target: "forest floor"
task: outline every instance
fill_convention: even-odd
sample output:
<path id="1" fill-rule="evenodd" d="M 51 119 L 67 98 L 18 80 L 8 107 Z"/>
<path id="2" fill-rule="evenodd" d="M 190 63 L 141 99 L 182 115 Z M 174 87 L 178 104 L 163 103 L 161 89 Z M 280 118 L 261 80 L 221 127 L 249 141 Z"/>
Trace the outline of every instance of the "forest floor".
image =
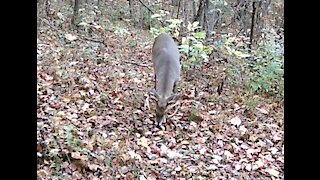
<path id="1" fill-rule="evenodd" d="M 37 41 L 37 149 L 38 161 L 37 174 L 40 179 L 203 179 L 284 179 L 284 141 L 283 104 L 276 101 L 271 96 L 253 95 L 254 102 L 249 102 L 244 92 L 225 83 L 221 95 L 217 93 L 216 88 L 225 76 L 226 66 L 212 57 L 209 63 L 199 69 L 184 70 L 179 85 L 180 98 L 170 103 L 168 110 L 169 117 L 164 130 L 155 127 L 155 112 L 156 100 L 148 94 L 154 87 L 153 71 L 151 61 L 152 36 L 149 31 L 131 28 L 128 34 L 123 36 L 99 27 L 94 28 L 95 37 L 88 38 L 65 28 L 53 26 L 52 21 L 45 21 L 38 26 Z M 93 39 L 105 39 L 105 41 L 95 43 Z"/>

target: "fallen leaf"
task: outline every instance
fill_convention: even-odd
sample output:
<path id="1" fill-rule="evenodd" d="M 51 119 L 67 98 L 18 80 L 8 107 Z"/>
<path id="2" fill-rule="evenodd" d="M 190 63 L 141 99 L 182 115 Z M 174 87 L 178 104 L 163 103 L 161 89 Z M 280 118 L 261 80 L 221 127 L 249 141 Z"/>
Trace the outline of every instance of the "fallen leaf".
<path id="1" fill-rule="evenodd" d="M 274 133 L 273 140 L 275 141 L 279 141 L 283 139 L 283 135 L 282 137 L 280 133 L 276 133 L 275 135 Z"/>
<path id="2" fill-rule="evenodd" d="M 129 170 L 130 169 L 126 166 L 122 166 L 120 169 L 120 171 L 122 174 L 126 174 Z"/>
<path id="3" fill-rule="evenodd" d="M 147 138 L 143 136 L 144 137 L 142 137 L 138 140 L 137 144 L 143 146 L 144 147 L 148 147 L 148 143 L 149 145 L 148 140 Z"/>
<path id="4" fill-rule="evenodd" d="M 57 113 L 57 117 L 58 116 L 62 118 L 66 117 L 65 116 L 65 112 L 64 111 L 60 111 Z"/>
<path id="5" fill-rule="evenodd" d="M 274 147 L 272 147 L 267 150 L 271 151 L 271 154 L 276 154 L 278 151 L 278 149 Z"/>
<path id="6" fill-rule="evenodd" d="M 182 157 L 182 155 L 181 154 L 174 151 L 169 150 L 168 154 L 167 155 L 168 157 L 172 159 L 178 157 Z"/>
<path id="7" fill-rule="evenodd" d="M 81 157 L 80 152 L 72 152 L 71 155 L 71 157 L 77 159 L 81 159 Z"/>
<path id="8" fill-rule="evenodd" d="M 226 151 L 228 150 L 224 151 L 224 155 L 228 158 L 230 158 L 234 157 L 234 155 L 228 151 Z"/>
<path id="9" fill-rule="evenodd" d="M 189 144 L 189 141 L 184 140 L 180 142 L 180 144 L 185 145 Z"/>
<path id="10" fill-rule="evenodd" d="M 167 159 L 163 158 L 159 158 L 159 162 L 167 164 L 166 163 L 169 161 Z"/>
<path id="11" fill-rule="evenodd" d="M 279 172 L 277 170 L 273 169 L 269 168 L 271 169 L 266 169 L 265 171 L 269 173 L 271 175 L 277 177 L 279 176 Z"/>
<path id="12" fill-rule="evenodd" d="M 230 120 L 231 124 L 236 125 L 234 126 L 239 126 L 241 123 L 241 119 L 237 116 L 235 117 Z"/>
<path id="13" fill-rule="evenodd" d="M 241 169 L 241 164 L 237 164 L 236 163 L 235 168 L 237 171 Z"/>
<path id="14" fill-rule="evenodd" d="M 93 171 L 97 171 L 97 168 L 100 166 L 93 164 L 88 164 L 89 169 Z"/>
<path id="15" fill-rule="evenodd" d="M 217 161 L 221 161 L 223 158 L 221 156 L 217 155 L 212 155 L 213 158 L 219 160 Z"/>
<path id="16" fill-rule="evenodd" d="M 179 172 L 179 170 L 180 172 L 182 168 L 179 166 L 175 168 L 175 171 Z"/>
<path id="17" fill-rule="evenodd" d="M 195 141 L 197 144 L 201 144 L 205 143 L 208 138 L 209 137 L 197 137 L 195 140 Z"/>
<path id="18" fill-rule="evenodd" d="M 65 38 L 70 41 L 73 41 L 77 39 L 77 37 L 78 36 L 67 33 L 66 35 L 65 33 Z"/>
<path id="19" fill-rule="evenodd" d="M 213 164 L 212 164 L 207 167 L 205 168 L 208 170 L 215 170 L 219 168 Z"/>
<path id="20" fill-rule="evenodd" d="M 217 113 L 217 111 L 213 110 L 212 110 L 208 112 L 210 113 L 208 114 L 213 115 Z"/>
<path id="21" fill-rule="evenodd" d="M 243 135 L 247 132 L 247 130 L 244 125 L 241 125 L 239 129 L 239 130 L 242 136 Z"/>
<path id="22" fill-rule="evenodd" d="M 199 150 L 200 155 L 201 154 L 204 154 L 206 152 L 206 148 L 203 148 Z"/>
<path id="23" fill-rule="evenodd" d="M 264 114 L 268 114 L 268 111 L 263 108 L 256 108 L 257 110 Z"/>
<path id="24" fill-rule="evenodd" d="M 38 174 L 38 176 L 43 178 L 46 179 L 48 174 L 47 173 L 45 170 L 39 170 L 37 174 Z"/>
<path id="25" fill-rule="evenodd" d="M 263 167 L 264 164 L 260 159 L 255 162 L 255 163 L 258 167 L 259 168 Z"/>
<path id="26" fill-rule="evenodd" d="M 124 162 L 125 160 L 125 162 L 129 160 L 130 158 L 131 157 L 127 154 L 126 153 L 122 154 L 122 158 Z"/>
<path id="27" fill-rule="evenodd" d="M 245 168 L 247 171 L 251 171 L 252 167 L 251 164 L 247 164 L 245 167 Z"/>
<path id="28" fill-rule="evenodd" d="M 134 175 L 130 172 L 128 172 L 125 177 L 125 180 L 133 180 L 134 179 Z"/>
<path id="29" fill-rule="evenodd" d="M 87 103 L 86 103 L 82 106 L 82 110 L 85 111 L 89 108 L 89 104 Z"/>

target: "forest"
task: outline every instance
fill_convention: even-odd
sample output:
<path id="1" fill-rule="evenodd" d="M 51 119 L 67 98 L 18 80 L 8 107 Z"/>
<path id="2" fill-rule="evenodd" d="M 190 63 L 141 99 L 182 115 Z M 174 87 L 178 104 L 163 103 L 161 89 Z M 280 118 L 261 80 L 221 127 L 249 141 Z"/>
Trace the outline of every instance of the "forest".
<path id="1" fill-rule="evenodd" d="M 105 179 L 146 180 L 169 179 L 217 179 L 222 180 L 263 179 L 284 179 L 284 1 L 277 0 L 37 0 L 37 179 L 87 179 L 94 180 Z"/>

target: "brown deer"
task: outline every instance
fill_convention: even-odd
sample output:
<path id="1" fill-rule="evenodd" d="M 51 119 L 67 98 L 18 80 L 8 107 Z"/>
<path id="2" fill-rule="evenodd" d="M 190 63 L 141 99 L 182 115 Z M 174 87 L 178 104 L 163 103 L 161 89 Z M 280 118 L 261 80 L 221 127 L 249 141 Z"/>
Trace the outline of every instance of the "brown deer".
<path id="1" fill-rule="evenodd" d="M 163 33 L 156 37 L 153 45 L 152 52 L 152 57 L 153 65 L 155 76 L 155 91 L 152 92 L 158 100 L 156 111 L 156 116 L 157 126 L 161 126 L 162 123 L 166 120 L 165 115 L 168 102 L 173 99 L 176 87 L 176 83 L 180 78 L 180 74 L 181 68 L 179 58 L 179 52 L 178 47 L 170 35 L 166 33 Z"/>

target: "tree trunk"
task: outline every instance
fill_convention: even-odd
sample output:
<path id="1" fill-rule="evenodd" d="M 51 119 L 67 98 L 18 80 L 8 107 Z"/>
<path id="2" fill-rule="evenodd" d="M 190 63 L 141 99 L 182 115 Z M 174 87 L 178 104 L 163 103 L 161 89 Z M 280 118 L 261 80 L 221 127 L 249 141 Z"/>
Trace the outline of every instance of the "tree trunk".
<path id="1" fill-rule="evenodd" d="M 192 3 L 193 18 L 194 17 L 196 17 L 196 7 L 195 0 L 193 0 Z"/>
<path id="2" fill-rule="evenodd" d="M 50 14 L 50 8 L 51 2 L 49 0 L 45 0 L 45 4 L 46 14 L 48 17 Z"/>
<path id="3" fill-rule="evenodd" d="M 196 17 L 195 16 L 193 22 L 197 21 L 200 22 L 201 20 L 201 15 L 203 14 L 204 4 L 204 0 L 200 0 L 198 9 Z"/>
<path id="4" fill-rule="evenodd" d="M 75 0 L 74 9 L 72 20 L 72 25 L 76 25 L 77 17 L 78 17 L 79 7 L 79 0 Z"/>
<path id="5" fill-rule="evenodd" d="M 176 19 L 180 18 L 179 17 L 180 9 L 181 5 L 181 1 L 183 0 L 179 0 L 178 5 L 178 7 Z"/>
<path id="6" fill-rule="evenodd" d="M 249 47 L 251 50 L 253 41 L 254 28 L 255 20 L 256 8 L 255 3 L 257 2 L 253 1 L 252 5 L 253 9 L 252 13 L 251 24 L 250 38 L 250 42 Z"/>
<path id="7" fill-rule="evenodd" d="M 133 11 L 132 0 L 128 0 L 129 4 L 129 8 L 130 16 L 131 20 L 133 17 Z"/>
<path id="8" fill-rule="evenodd" d="M 208 35 L 208 20 L 207 19 L 208 15 L 209 1 L 210 0 L 205 0 L 204 8 L 203 23 L 203 28 L 207 33 Z"/>

